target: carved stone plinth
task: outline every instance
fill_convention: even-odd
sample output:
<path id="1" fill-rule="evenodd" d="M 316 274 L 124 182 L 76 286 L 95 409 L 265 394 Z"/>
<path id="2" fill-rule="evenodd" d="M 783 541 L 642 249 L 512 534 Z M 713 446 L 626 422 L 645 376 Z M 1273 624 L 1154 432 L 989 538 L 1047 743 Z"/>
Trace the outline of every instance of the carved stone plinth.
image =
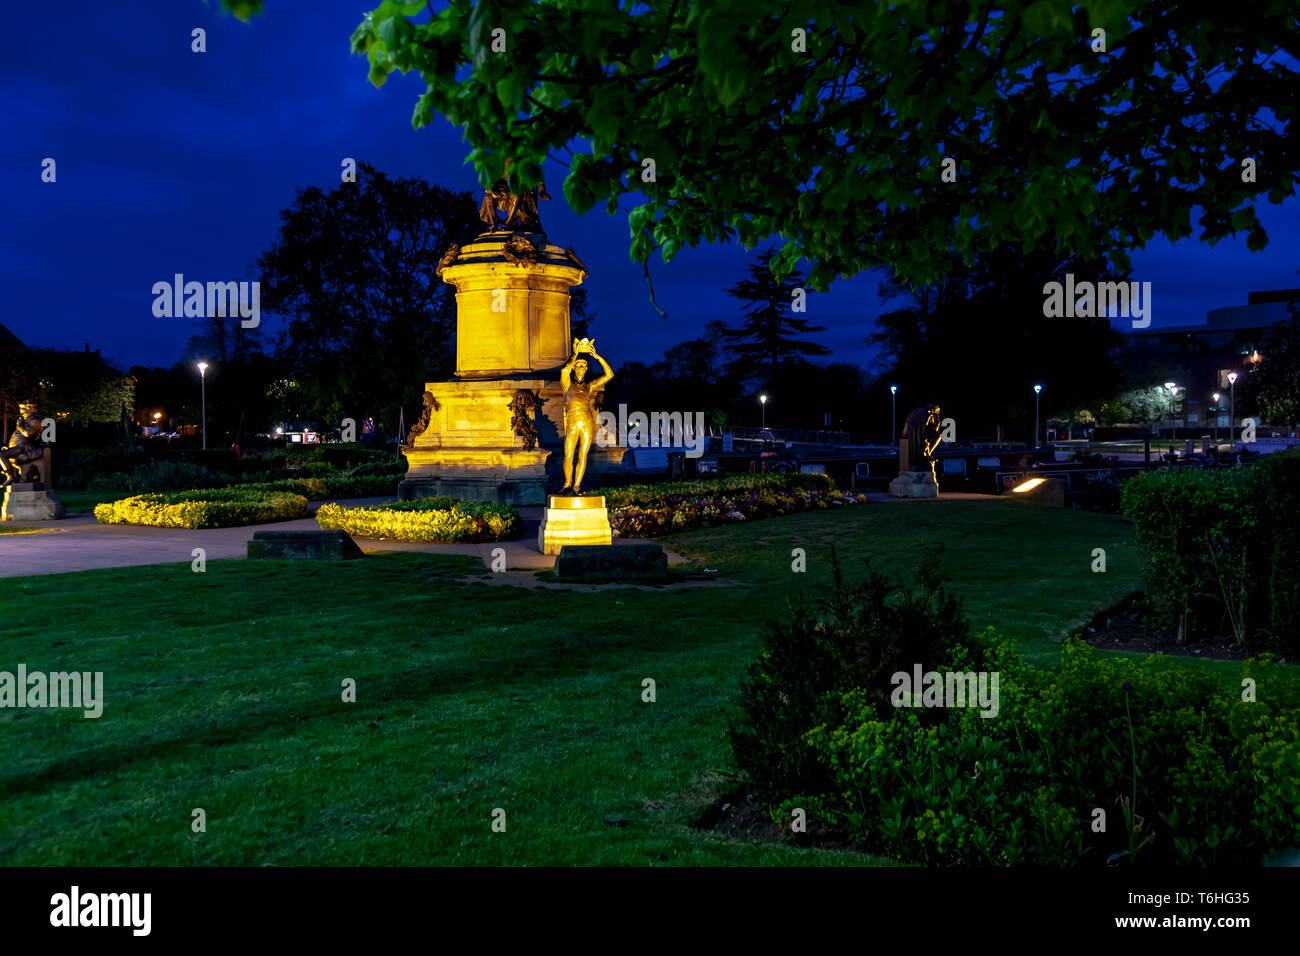
<path id="1" fill-rule="evenodd" d="M 612 545 L 612 533 L 604 496 L 591 495 L 577 496 L 553 496 L 548 496 L 548 505 L 538 532 L 538 548 L 544 554 L 558 554 L 565 545 Z"/>
<path id="2" fill-rule="evenodd" d="M 890 482 L 889 491 L 891 496 L 897 498 L 937 498 L 939 493 L 938 487 L 933 475 L 928 471 L 915 472 L 903 471 Z"/>
<path id="3" fill-rule="evenodd" d="M 65 506 L 48 490 L 35 490 L 35 483 L 16 483 L 5 487 L 4 492 L 3 505 L 0 509 L 0 521 L 36 521 L 61 519 L 65 517 Z"/>

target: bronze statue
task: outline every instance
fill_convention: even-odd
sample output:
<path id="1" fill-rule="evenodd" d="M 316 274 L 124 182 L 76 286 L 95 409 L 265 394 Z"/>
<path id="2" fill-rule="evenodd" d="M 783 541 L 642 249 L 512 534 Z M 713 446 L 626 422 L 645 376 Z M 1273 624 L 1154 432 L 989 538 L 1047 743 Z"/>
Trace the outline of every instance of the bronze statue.
<path id="1" fill-rule="evenodd" d="M 430 423 L 432 411 L 438 409 L 438 404 L 432 392 L 427 390 L 423 393 L 422 402 L 423 408 L 419 419 L 409 431 L 406 446 L 413 446 L 417 438 L 426 431 Z"/>
<path id="2" fill-rule="evenodd" d="M 20 403 L 17 422 L 6 446 L 0 450 L 0 465 L 3 469 L 4 478 L 3 485 L 11 485 L 24 481 L 28 465 L 42 460 L 47 446 L 40 438 L 42 420 L 35 403 Z"/>
<path id="3" fill-rule="evenodd" d="M 900 447 L 900 472 L 929 472 L 935 478 L 935 463 L 932 455 L 940 443 L 941 428 L 940 409 L 937 404 L 913 409 L 905 420 Z"/>
<path id="4" fill-rule="evenodd" d="M 538 431 L 532 414 L 539 403 L 538 395 L 529 389 L 516 389 L 512 399 L 508 406 L 512 414 L 511 426 L 515 435 L 523 438 L 525 450 L 530 451 L 537 447 L 538 441 Z"/>
<path id="5" fill-rule="evenodd" d="M 589 450 L 597 428 L 595 404 L 596 395 L 613 376 L 612 368 L 594 349 L 594 339 L 574 339 L 572 359 L 561 369 L 561 379 L 564 390 L 564 474 L 565 484 L 560 493 L 570 491 L 575 495 L 581 495 L 581 485 L 585 472 Z M 603 375 L 591 381 L 586 380 L 589 364 L 580 354 L 589 354 L 602 365 Z"/>
<path id="6" fill-rule="evenodd" d="M 460 253 L 460 247 L 458 243 L 452 242 L 448 247 L 439 261 L 435 270 L 438 277 L 441 277 L 444 269 L 453 264 L 454 264 Z"/>
<path id="7" fill-rule="evenodd" d="M 509 190 L 508 179 L 503 177 L 495 183 L 492 189 L 486 191 L 480 207 L 479 218 L 487 227 L 489 232 L 507 231 L 543 233 L 538 208 L 538 200 L 547 200 L 551 198 L 546 191 L 544 181 L 521 195 L 512 194 Z M 503 223 L 497 220 L 498 209 L 506 217 Z M 506 167 L 507 175 L 513 161 L 507 158 Z"/>

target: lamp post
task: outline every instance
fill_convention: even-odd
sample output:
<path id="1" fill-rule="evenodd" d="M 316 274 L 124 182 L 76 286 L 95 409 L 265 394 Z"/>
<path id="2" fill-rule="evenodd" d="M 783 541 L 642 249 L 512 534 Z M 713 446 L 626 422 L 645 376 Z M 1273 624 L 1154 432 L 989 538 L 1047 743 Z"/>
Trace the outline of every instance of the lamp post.
<path id="1" fill-rule="evenodd" d="M 764 393 L 759 395 L 762 412 L 762 426 L 765 430 L 765 414 L 766 404 L 768 399 L 767 395 Z"/>
<path id="2" fill-rule="evenodd" d="M 205 373 L 208 366 L 207 362 L 199 362 L 197 365 L 201 375 L 201 398 L 202 432 L 202 450 L 206 451 L 206 393 L 205 386 L 206 382 Z"/>
<path id="3" fill-rule="evenodd" d="M 1218 421 L 1219 403 L 1221 398 L 1221 394 L 1217 392 L 1213 394 L 1214 408 L 1214 425 L 1213 440 L 1217 445 L 1218 439 Z"/>
<path id="4" fill-rule="evenodd" d="M 1033 440 L 1034 448 L 1038 447 L 1040 394 L 1043 387 L 1041 384 L 1035 384 L 1033 388 L 1035 395 L 1035 424 Z"/>
<path id="5" fill-rule="evenodd" d="M 1230 417 L 1229 430 L 1231 438 L 1235 447 L 1235 430 L 1236 426 L 1235 411 L 1235 383 L 1238 377 L 1238 373 L 1234 371 L 1227 375 L 1230 385 Z"/>
<path id="6" fill-rule="evenodd" d="M 898 388 L 896 385 L 890 385 L 891 401 L 891 448 L 896 445 L 896 395 Z"/>

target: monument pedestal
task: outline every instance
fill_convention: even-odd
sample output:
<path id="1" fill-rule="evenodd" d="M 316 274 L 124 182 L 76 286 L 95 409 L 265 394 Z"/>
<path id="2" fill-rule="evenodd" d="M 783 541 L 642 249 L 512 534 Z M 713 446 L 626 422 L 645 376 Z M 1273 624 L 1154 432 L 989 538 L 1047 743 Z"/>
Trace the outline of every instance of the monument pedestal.
<path id="1" fill-rule="evenodd" d="M 33 521 L 61 519 L 65 517 L 65 508 L 62 502 L 55 498 L 49 490 L 35 490 L 35 483 L 25 482 L 5 486 L 3 504 L 0 508 L 0 521 Z"/>
<path id="2" fill-rule="evenodd" d="M 565 414 L 560 369 L 570 357 L 570 289 L 585 280 L 586 270 L 575 257 L 540 233 L 490 231 L 451 251 L 438 275 L 457 290 L 456 372 L 453 381 L 424 384 L 432 399 L 427 426 L 404 452 L 410 467 L 398 490 L 402 500 L 443 495 L 517 505 L 545 504 L 547 485 L 561 480 Z M 601 474 L 621 473 L 624 448 L 592 446 L 586 475 L 596 483 Z M 517 410 L 521 399 L 527 407 L 521 415 Z"/>
<path id="3" fill-rule="evenodd" d="M 890 482 L 889 491 L 891 496 L 897 498 L 937 498 L 939 491 L 933 475 L 930 471 L 916 472 L 903 471 Z"/>
<path id="4" fill-rule="evenodd" d="M 538 547 L 542 554 L 558 554 L 564 545 L 612 545 L 612 533 L 604 496 L 598 495 L 560 496 L 551 495 L 538 532 Z"/>

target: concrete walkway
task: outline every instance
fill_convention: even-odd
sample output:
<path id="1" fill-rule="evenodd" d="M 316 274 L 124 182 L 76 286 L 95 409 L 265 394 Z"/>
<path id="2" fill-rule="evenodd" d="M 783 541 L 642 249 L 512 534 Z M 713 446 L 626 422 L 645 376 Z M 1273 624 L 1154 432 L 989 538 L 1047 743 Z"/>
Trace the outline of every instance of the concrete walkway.
<path id="1" fill-rule="evenodd" d="M 319 530 L 314 518 L 230 528 L 192 529 L 100 524 L 90 512 L 55 521 L 19 523 L 21 527 L 40 528 L 39 534 L 0 534 L 0 577 L 16 577 L 106 568 L 192 561 L 194 548 L 204 548 L 206 560 L 245 557 L 248 543 L 257 530 Z M 535 543 L 544 508 L 539 506 L 519 508 L 524 528 L 523 536 L 512 541 L 475 544 L 428 544 L 357 538 L 358 545 L 368 553 L 383 551 L 411 551 L 479 556 L 490 569 L 494 549 L 504 548 L 507 570 L 551 569 L 556 557 L 540 554 Z M 346 500 L 340 504 L 355 506 L 374 504 L 393 499 L 378 497 Z M 669 563 L 681 563 L 687 559 L 668 551 Z M 635 543 L 638 539 L 615 539 L 615 545 Z M 310 503 L 313 515 L 321 502 Z"/>

